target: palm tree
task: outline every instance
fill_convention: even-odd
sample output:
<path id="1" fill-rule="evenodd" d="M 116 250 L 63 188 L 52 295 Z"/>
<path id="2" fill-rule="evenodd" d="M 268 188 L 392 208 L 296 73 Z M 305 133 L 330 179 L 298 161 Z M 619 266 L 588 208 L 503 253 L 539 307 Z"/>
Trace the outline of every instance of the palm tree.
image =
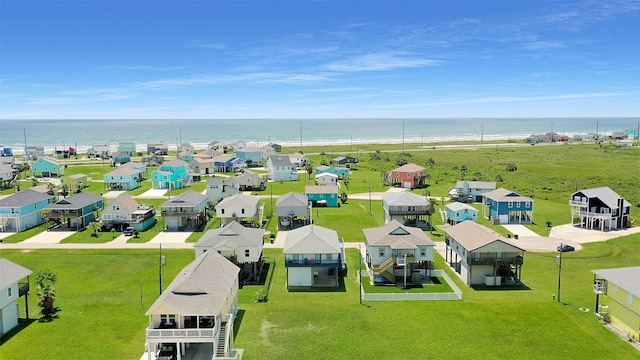
<path id="1" fill-rule="evenodd" d="M 93 231 L 92 237 L 98 237 L 97 232 L 101 230 L 102 229 L 102 225 L 99 223 L 94 221 L 89 224 L 88 224 L 87 228 Z"/>
<path id="2" fill-rule="evenodd" d="M 307 163 L 305 166 L 305 171 L 306 171 L 308 175 L 308 179 L 310 179 L 312 174 L 313 174 L 313 167 L 311 163 Z"/>
<path id="3" fill-rule="evenodd" d="M 54 313 L 54 309 L 53 305 L 57 294 L 54 286 L 57 281 L 57 275 L 53 273 L 48 270 L 44 270 L 39 272 L 36 278 L 36 293 L 38 297 L 38 305 L 42 308 L 41 312 L 44 317 L 49 317 Z"/>
<path id="4" fill-rule="evenodd" d="M 427 213 L 427 214 L 429 218 L 429 225 L 430 233 L 434 232 L 433 231 L 432 218 L 432 216 L 436 211 L 434 204 L 434 200 L 428 198 Z"/>
<path id="5" fill-rule="evenodd" d="M 52 183 L 48 183 L 47 188 L 47 194 L 51 195 L 55 195 L 56 191 L 55 185 Z"/>

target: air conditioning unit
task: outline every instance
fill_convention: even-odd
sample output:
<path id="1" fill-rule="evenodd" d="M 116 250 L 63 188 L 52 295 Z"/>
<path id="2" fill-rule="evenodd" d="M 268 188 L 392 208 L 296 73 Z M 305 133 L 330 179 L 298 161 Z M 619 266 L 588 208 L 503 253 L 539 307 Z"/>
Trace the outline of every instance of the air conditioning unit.
<path id="1" fill-rule="evenodd" d="M 607 281 L 603 279 L 598 279 L 594 281 L 594 292 L 597 294 L 607 294 Z"/>

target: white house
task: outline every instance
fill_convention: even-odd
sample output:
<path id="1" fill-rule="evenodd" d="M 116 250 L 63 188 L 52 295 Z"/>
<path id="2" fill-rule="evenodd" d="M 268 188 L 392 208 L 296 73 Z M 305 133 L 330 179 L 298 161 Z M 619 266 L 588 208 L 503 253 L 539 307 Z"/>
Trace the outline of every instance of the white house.
<path id="1" fill-rule="evenodd" d="M 19 309 L 18 300 L 21 296 L 25 295 L 25 309 L 26 317 L 28 320 L 28 303 L 29 281 L 28 276 L 32 274 L 32 271 L 17 264 L 7 259 L 0 258 L 0 336 L 5 334 L 18 325 L 18 320 L 20 311 Z"/>
<path id="2" fill-rule="evenodd" d="M 276 155 L 269 158 L 266 163 L 266 167 L 271 175 L 271 179 L 275 182 L 282 181 L 298 181 L 297 168 L 292 164 L 289 157 L 285 155 Z"/>
<path id="3" fill-rule="evenodd" d="M 397 192 L 398 193 L 385 194 L 382 198 L 385 223 L 396 220 L 403 224 L 423 228 L 427 228 L 429 221 L 429 202 L 425 197 L 407 191 Z"/>
<path id="4" fill-rule="evenodd" d="M 302 225 L 306 225 L 310 219 L 310 210 L 308 202 L 308 198 L 304 195 L 294 192 L 290 192 L 281 196 L 280 196 L 276 202 L 276 211 L 278 218 L 278 223 L 282 228 L 293 227 L 295 222 L 302 222 Z"/>
<path id="5" fill-rule="evenodd" d="M 315 177 L 316 181 L 318 184 L 329 185 L 336 185 L 340 186 L 338 180 L 338 175 L 330 173 L 324 172 L 323 173 L 317 174 Z"/>
<path id="6" fill-rule="evenodd" d="M 434 268 L 434 250 L 435 244 L 420 228 L 406 226 L 395 220 L 393 220 L 381 227 L 363 229 L 367 254 L 366 261 L 371 273 L 371 280 L 375 282 L 381 282 L 382 278 L 388 282 L 404 281 L 404 283 L 421 283 L 423 278 L 430 277 L 430 270 Z"/>
<path id="7" fill-rule="evenodd" d="M 233 221 L 237 221 L 241 223 L 245 223 L 252 226 L 257 222 L 261 222 L 261 217 L 262 207 L 259 207 L 259 197 L 239 194 L 223 199 L 215 208 L 217 217 L 221 219 L 221 225 L 223 226 Z"/>
<path id="8" fill-rule="evenodd" d="M 239 355 L 234 347 L 234 321 L 238 311 L 238 293 L 239 283 L 238 276 L 240 269 L 215 251 L 208 251 L 197 258 L 178 273 L 176 277 L 151 306 L 145 314 L 149 316 L 150 324 L 146 330 L 145 344 L 148 360 L 157 359 L 156 353 L 165 345 L 173 345 L 177 349 L 173 359 L 193 358 L 195 350 L 205 358 L 223 357 L 227 359 L 238 359 Z M 198 347 L 187 346 L 198 343 Z"/>
<path id="9" fill-rule="evenodd" d="M 301 153 L 296 152 L 288 155 L 290 161 L 295 167 L 300 168 L 306 166 L 307 162 L 306 156 Z"/>
<path id="10" fill-rule="evenodd" d="M 470 181 L 463 180 L 461 181 L 457 181 L 455 188 L 449 191 L 449 193 L 452 197 L 452 199 L 461 202 L 482 202 L 484 194 L 496 189 L 496 182 Z"/>
<path id="11" fill-rule="evenodd" d="M 287 287 L 337 287 L 339 283 L 338 279 L 344 266 L 344 246 L 340 241 L 336 231 L 326 228 L 311 224 L 287 232 L 283 252 L 285 259 L 285 266 L 287 270 Z"/>
<path id="12" fill-rule="evenodd" d="M 199 256 L 207 251 L 211 250 L 216 251 L 241 268 L 240 276 L 242 280 L 255 281 L 259 277 L 262 264 L 262 252 L 264 241 L 265 230 L 260 228 L 248 228 L 234 221 L 220 228 L 208 230 L 195 245 L 196 256 Z"/>

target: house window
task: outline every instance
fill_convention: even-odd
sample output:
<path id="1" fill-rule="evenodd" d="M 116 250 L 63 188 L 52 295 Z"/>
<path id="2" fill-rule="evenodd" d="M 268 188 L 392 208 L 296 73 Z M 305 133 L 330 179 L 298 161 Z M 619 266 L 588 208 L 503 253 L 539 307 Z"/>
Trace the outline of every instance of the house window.
<path id="1" fill-rule="evenodd" d="M 502 252 L 497 252 L 496 254 L 496 258 L 497 260 L 501 260 L 502 258 Z"/>
<path id="2" fill-rule="evenodd" d="M 531 202 L 525 202 L 525 206 L 526 208 L 530 208 L 531 206 Z"/>
<path id="3" fill-rule="evenodd" d="M 481 260 L 480 259 L 480 253 L 478 252 L 473 253 L 474 255 L 474 259 L 477 261 Z"/>
<path id="4" fill-rule="evenodd" d="M 519 208 L 520 208 L 520 202 L 518 202 L 520 201 L 516 202 L 516 207 Z"/>
<path id="5" fill-rule="evenodd" d="M 333 261 L 333 254 L 326 254 L 326 260 L 330 262 L 331 261 Z"/>
<path id="6" fill-rule="evenodd" d="M 383 257 L 385 256 L 385 252 L 384 248 L 379 248 L 379 257 Z"/>
<path id="7" fill-rule="evenodd" d="M 174 314 L 162 314 L 160 315 L 161 323 L 170 324 L 175 324 L 176 315 Z"/>
<path id="8" fill-rule="evenodd" d="M 12 296 L 12 287 L 8 287 L 7 292 L 8 299 L 9 298 L 13 297 Z"/>
<path id="9" fill-rule="evenodd" d="M 414 212 L 415 210 L 416 212 L 416 207 L 414 206 L 408 206 L 408 211 Z"/>
<path id="10" fill-rule="evenodd" d="M 513 207 L 513 202 L 508 202 L 508 207 L 511 208 Z"/>
<path id="11" fill-rule="evenodd" d="M 632 305 L 633 303 L 633 294 L 629 292 L 627 295 L 627 301 L 629 305 Z"/>
<path id="12" fill-rule="evenodd" d="M 223 209 L 225 208 L 221 209 L 221 214 L 224 214 L 225 213 L 225 209 Z"/>
<path id="13" fill-rule="evenodd" d="M 243 209 L 245 208 L 241 209 L 241 213 L 244 214 L 245 213 L 245 209 Z"/>
<path id="14" fill-rule="evenodd" d="M 426 249 L 425 247 L 421 247 L 421 257 L 426 257 Z"/>
<path id="15" fill-rule="evenodd" d="M 250 255 L 250 249 L 245 249 L 245 257 L 249 257 Z"/>

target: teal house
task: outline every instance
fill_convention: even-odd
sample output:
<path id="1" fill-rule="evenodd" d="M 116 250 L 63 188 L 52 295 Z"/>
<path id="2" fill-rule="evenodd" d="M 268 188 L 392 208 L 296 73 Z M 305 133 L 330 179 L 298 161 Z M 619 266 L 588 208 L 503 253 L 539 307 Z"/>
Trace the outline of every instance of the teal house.
<path id="1" fill-rule="evenodd" d="M 119 164 L 123 164 L 131 161 L 131 157 L 129 153 L 123 152 L 119 152 L 115 154 L 114 154 L 112 158 L 113 163 Z"/>
<path id="2" fill-rule="evenodd" d="M 151 179 L 153 188 L 162 189 L 178 189 L 186 187 L 188 184 L 188 170 L 189 166 L 187 162 L 179 159 L 174 159 L 164 163 L 152 173 Z"/>
<path id="3" fill-rule="evenodd" d="M 339 207 L 339 187 L 336 185 L 314 185 L 310 186 L 305 186 L 305 194 L 307 197 L 309 204 L 313 207 Z"/>
<path id="4" fill-rule="evenodd" d="M 346 176 L 350 175 L 350 171 L 348 168 L 334 167 L 330 167 L 325 165 L 321 165 L 321 166 L 316 167 L 316 175 L 323 173 L 328 173 L 336 175 L 341 179 L 342 179 Z"/>
<path id="5" fill-rule="evenodd" d="M 78 231 L 85 228 L 98 217 L 98 212 L 102 210 L 104 206 L 102 197 L 96 195 L 88 192 L 82 192 L 73 196 L 67 197 L 50 204 L 46 206 L 43 215 L 44 219 L 48 221 L 48 228 L 55 228 L 65 230 L 74 230 Z"/>
<path id="6" fill-rule="evenodd" d="M 120 167 L 104 175 L 104 182 L 110 190 L 122 190 L 126 191 L 135 189 L 135 188 L 139 187 L 140 183 L 142 180 L 141 171 L 130 167 Z"/>
<path id="7" fill-rule="evenodd" d="M 45 156 L 37 159 L 32 165 L 31 170 L 34 176 L 39 177 L 49 177 L 54 176 L 59 177 L 65 174 L 64 173 L 65 165 L 60 163 L 59 161 L 51 157 Z"/>
<path id="8" fill-rule="evenodd" d="M 52 196 L 46 193 L 42 193 L 29 189 L 27 189 L 8 196 L 4 198 L 0 199 L 0 232 L 20 232 L 34 227 L 43 223 L 42 210 L 52 202 Z"/>

